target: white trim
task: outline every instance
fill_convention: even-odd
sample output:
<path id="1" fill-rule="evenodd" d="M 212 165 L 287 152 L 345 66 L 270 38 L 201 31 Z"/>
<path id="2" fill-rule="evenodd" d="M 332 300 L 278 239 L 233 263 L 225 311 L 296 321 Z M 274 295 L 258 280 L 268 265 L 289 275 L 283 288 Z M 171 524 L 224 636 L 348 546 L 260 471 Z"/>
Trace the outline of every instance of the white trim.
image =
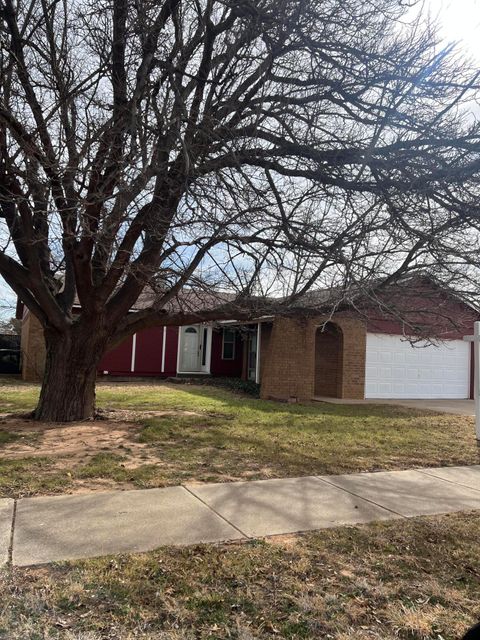
<path id="1" fill-rule="evenodd" d="M 256 362 L 255 379 L 255 383 L 258 384 L 260 383 L 260 357 L 261 335 L 261 324 L 262 323 L 258 322 L 257 327 L 257 334 L 256 357 Z"/>
<path id="2" fill-rule="evenodd" d="M 166 326 L 164 326 L 163 329 L 162 349 L 162 353 L 161 372 L 165 372 L 165 364 L 166 336 Z"/>
<path id="3" fill-rule="evenodd" d="M 211 326 L 209 326 L 208 329 L 208 343 L 207 358 L 206 363 L 207 361 L 207 370 L 210 375 L 211 372 L 211 358 L 212 354 L 213 334 L 213 330 Z"/>
<path id="4" fill-rule="evenodd" d="M 134 333 L 132 339 L 132 344 L 131 363 L 131 372 L 135 372 L 135 367 L 136 347 L 136 333 Z"/>
<path id="5" fill-rule="evenodd" d="M 180 358 L 181 338 L 182 330 L 183 326 L 179 326 L 178 328 L 177 337 L 177 352 L 176 369 L 176 373 L 182 373 L 179 369 Z"/>
<path id="6" fill-rule="evenodd" d="M 177 370 L 177 374 L 186 375 L 196 376 L 205 375 L 210 375 L 210 372 L 202 371 L 183 371 Z"/>
<path id="7" fill-rule="evenodd" d="M 219 325 L 227 325 L 231 324 L 236 325 L 247 325 L 258 324 L 258 322 L 266 322 L 275 320 L 275 316 L 266 315 L 250 320 L 221 320 L 217 321 Z"/>

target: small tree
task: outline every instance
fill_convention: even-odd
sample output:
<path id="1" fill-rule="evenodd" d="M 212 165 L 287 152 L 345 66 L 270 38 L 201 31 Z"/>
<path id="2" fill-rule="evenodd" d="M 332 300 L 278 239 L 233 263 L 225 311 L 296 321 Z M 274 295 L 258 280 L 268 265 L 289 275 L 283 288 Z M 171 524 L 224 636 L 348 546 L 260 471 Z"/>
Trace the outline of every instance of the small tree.
<path id="1" fill-rule="evenodd" d="M 398 0 L 111 0 L 0 0 L 0 188 L 1 228 L 0 273 L 44 327 L 48 358 L 36 418 L 54 421 L 82 419 L 93 415 L 96 368 L 105 349 L 133 332 L 154 324 L 178 324 L 230 317 L 246 317 L 265 310 L 266 296 L 281 296 L 284 310 L 317 282 L 335 283 L 344 291 L 375 278 L 376 286 L 431 262 L 434 253 L 472 215 L 475 199 L 469 185 L 479 165 L 478 127 L 462 116 L 462 107 L 472 96 L 475 80 L 460 60 L 438 47 L 434 30 L 417 19 L 407 25 L 405 11 Z M 144 291 L 150 296 L 141 311 L 129 312 Z"/>
<path id="2" fill-rule="evenodd" d="M 0 320 L 0 334 L 6 334 L 15 336 L 20 334 L 21 328 L 21 321 L 13 317 L 9 319 Z"/>

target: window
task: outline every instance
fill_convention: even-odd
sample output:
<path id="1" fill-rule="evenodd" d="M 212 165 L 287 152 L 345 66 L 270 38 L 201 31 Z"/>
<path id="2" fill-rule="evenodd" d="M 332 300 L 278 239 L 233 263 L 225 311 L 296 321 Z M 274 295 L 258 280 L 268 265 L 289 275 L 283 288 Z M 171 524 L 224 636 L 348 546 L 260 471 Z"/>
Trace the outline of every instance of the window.
<path id="1" fill-rule="evenodd" d="M 231 329 L 223 329 L 222 352 L 222 360 L 233 360 L 235 357 L 235 331 Z"/>

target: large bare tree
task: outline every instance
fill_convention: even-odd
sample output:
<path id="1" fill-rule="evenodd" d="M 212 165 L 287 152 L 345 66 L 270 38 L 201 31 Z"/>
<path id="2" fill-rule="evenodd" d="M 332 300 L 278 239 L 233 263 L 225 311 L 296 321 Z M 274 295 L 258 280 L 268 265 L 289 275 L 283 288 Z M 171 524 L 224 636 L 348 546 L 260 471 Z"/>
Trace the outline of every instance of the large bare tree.
<path id="1" fill-rule="evenodd" d="M 395 0 L 0 0 L 0 273 L 44 328 L 48 359 L 36 418 L 57 421 L 80 419 L 93 415 L 96 365 L 106 348 L 145 326 L 254 315 L 274 305 L 266 299 L 282 297 L 282 308 L 296 303 L 311 286 L 333 282 L 344 292 L 351 283 L 385 282 L 433 262 L 436 252 L 452 249 L 451 236 L 476 216 L 475 180 L 480 163 L 478 126 L 466 114 L 476 91 L 476 77 L 452 51 L 440 48 L 433 27 Z M 145 289 L 151 302 L 140 311 L 130 312 Z"/>

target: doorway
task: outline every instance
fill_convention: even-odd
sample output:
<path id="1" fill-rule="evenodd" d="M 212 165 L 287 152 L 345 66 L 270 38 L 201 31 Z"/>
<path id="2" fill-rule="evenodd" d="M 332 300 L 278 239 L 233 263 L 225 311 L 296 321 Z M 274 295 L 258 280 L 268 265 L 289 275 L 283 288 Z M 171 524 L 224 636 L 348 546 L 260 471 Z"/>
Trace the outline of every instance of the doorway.
<path id="1" fill-rule="evenodd" d="M 200 325 L 189 325 L 181 328 L 180 334 L 179 355 L 179 364 L 178 373 L 210 373 L 211 341 L 211 328 Z"/>
<path id="2" fill-rule="evenodd" d="M 315 396 L 324 397 L 334 397 L 341 398 L 343 394 L 343 335 L 341 329 L 334 322 L 328 322 L 323 326 L 318 328 L 315 335 L 315 381 L 314 390 Z"/>

